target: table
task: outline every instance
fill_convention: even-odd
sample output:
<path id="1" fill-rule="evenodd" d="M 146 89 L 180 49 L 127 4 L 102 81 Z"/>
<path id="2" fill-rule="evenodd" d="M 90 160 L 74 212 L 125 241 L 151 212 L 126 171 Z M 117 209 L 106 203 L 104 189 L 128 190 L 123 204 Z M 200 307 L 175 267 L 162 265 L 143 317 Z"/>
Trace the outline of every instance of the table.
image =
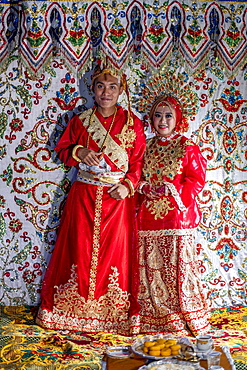
<path id="1" fill-rule="evenodd" d="M 146 361 L 145 359 L 134 355 L 133 358 L 121 359 L 117 359 L 106 356 L 106 369 L 109 370 L 136 370 L 140 368 L 141 366 L 145 365 Z M 218 351 L 222 353 L 221 357 L 220 364 L 225 370 L 233 370 L 232 366 L 230 363 L 228 358 L 224 352 L 221 347 L 216 346 L 215 351 Z M 208 369 L 206 360 L 201 360 L 200 362 L 200 366 L 206 369 Z"/>

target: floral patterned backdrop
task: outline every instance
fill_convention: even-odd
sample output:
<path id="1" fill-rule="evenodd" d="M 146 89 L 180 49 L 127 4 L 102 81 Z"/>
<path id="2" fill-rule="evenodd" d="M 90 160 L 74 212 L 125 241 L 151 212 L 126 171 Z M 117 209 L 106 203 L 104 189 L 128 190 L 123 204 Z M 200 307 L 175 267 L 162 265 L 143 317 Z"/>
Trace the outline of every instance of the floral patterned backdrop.
<path id="1" fill-rule="evenodd" d="M 197 142 L 208 161 L 207 184 L 198 199 L 203 216 L 195 236 L 201 273 L 206 295 L 214 308 L 247 303 L 247 251 L 246 247 L 247 235 L 247 68 L 247 5 L 245 1 L 164 1 L 149 0 L 145 1 L 73 1 L 1 2 L 0 7 L 1 22 L 0 27 L 0 222 L 0 305 L 39 305 L 42 279 L 53 249 L 62 209 L 75 174 L 75 170 L 64 166 L 57 158 L 53 149 L 72 115 L 92 106 L 93 100 L 90 85 L 90 70 L 94 56 L 110 59 L 116 69 L 124 70 L 127 74 L 133 111 L 141 117 L 136 104 L 141 87 L 148 83 L 148 77 L 155 73 L 162 73 L 169 78 L 170 84 L 178 76 L 182 82 L 190 83 L 197 94 L 200 106 L 197 116 L 190 124 L 190 130 L 187 134 Z M 126 96 L 121 101 L 125 106 Z"/>

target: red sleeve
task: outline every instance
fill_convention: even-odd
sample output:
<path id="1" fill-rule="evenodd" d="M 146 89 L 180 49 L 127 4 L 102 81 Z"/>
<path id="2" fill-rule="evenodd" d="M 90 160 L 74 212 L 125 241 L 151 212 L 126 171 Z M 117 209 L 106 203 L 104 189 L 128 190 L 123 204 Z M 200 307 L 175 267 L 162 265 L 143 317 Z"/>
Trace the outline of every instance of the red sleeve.
<path id="1" fill-rule="evenodd" d="M 187 207 L 194 202 L 196 197 L 200 192 L 203 188 L 205 184 L 206 174 L 207 161 L 202 155 L 198 146 L 196 145 L 188 145 L 186 149 L 186 155 L 185 159 L 183 163 L 183 171 L 180 184 L 178 191 L 181 197 L 183 204 Z"/>
<path id="2" fill-rule="evenodd" d="M 58 154 L 60 160 L 68 166 L 75 166 L 79 163 L 72 156 L 72 151 L 75 145 L 81 145 L 86 146 L 86 141 L 87 133 L 81 121 L 77 115 L 70 120 L 68 125 L 55 148 L 55 150 Z"/>
<path id="3" fill-rule="evenodd" d="M 136 188 L 141 176 L 143 164 L 143 158 L 146 146 L 146 138 L 144 132 L 143 125 L 140 119 L 137 117 L 133 115 L 134 123 L 134 129 L 136 134 L 136 138 L 132 148 L 130 148 L 129 157 L 129 167 L 125 177 L 126 178 L 131 182 L 134 188 Z"/>

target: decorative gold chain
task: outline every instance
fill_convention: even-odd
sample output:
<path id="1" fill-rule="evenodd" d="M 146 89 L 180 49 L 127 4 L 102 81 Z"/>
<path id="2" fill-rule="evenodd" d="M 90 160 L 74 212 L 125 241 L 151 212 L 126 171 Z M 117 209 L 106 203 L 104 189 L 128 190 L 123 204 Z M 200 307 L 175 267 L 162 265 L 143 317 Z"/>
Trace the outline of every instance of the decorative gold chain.
<path id="1" fill-rule="evenodd" d="M 99 152 L 101 152 L 104 146 L 106 141 L 113 126 L 115 119 L 117 111 L 117 109 L 115 106 L 115 110 L 113 118 L 111 123 L 109 129 L 108 129 L 102 144 L 99 150 Z M 93 117 L 95 113 L 96 109 L 96 107 L 90 117 L 89 123 L 89 127 L 88 125 L 89 128 L 92 123 Z M 89 133 L 88 136 L 87 140 L 87 144 L 86 146 L 88 149 L 89 142 L 90 136 L 91 138 L 91 133 Z"/>

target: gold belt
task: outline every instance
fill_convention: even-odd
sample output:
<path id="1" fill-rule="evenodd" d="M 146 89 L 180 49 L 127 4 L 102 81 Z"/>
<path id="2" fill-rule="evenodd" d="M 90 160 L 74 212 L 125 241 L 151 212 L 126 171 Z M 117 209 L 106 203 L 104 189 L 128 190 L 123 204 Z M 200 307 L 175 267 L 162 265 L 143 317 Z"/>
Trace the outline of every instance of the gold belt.
<path id="1" fill-rule="evenodd" d="M 93 173 L 81 170 L 79 170 L 77 175 L 77 179 L 78 181 L 89 180 L 92 182 L 99 183 L 114 184 L 118 183 L 122 180 L 124 179 L 124 175 L 126 175 L 122 172 L 105 172 L 105 173 L 101 175 L 97 175 Z"/>

